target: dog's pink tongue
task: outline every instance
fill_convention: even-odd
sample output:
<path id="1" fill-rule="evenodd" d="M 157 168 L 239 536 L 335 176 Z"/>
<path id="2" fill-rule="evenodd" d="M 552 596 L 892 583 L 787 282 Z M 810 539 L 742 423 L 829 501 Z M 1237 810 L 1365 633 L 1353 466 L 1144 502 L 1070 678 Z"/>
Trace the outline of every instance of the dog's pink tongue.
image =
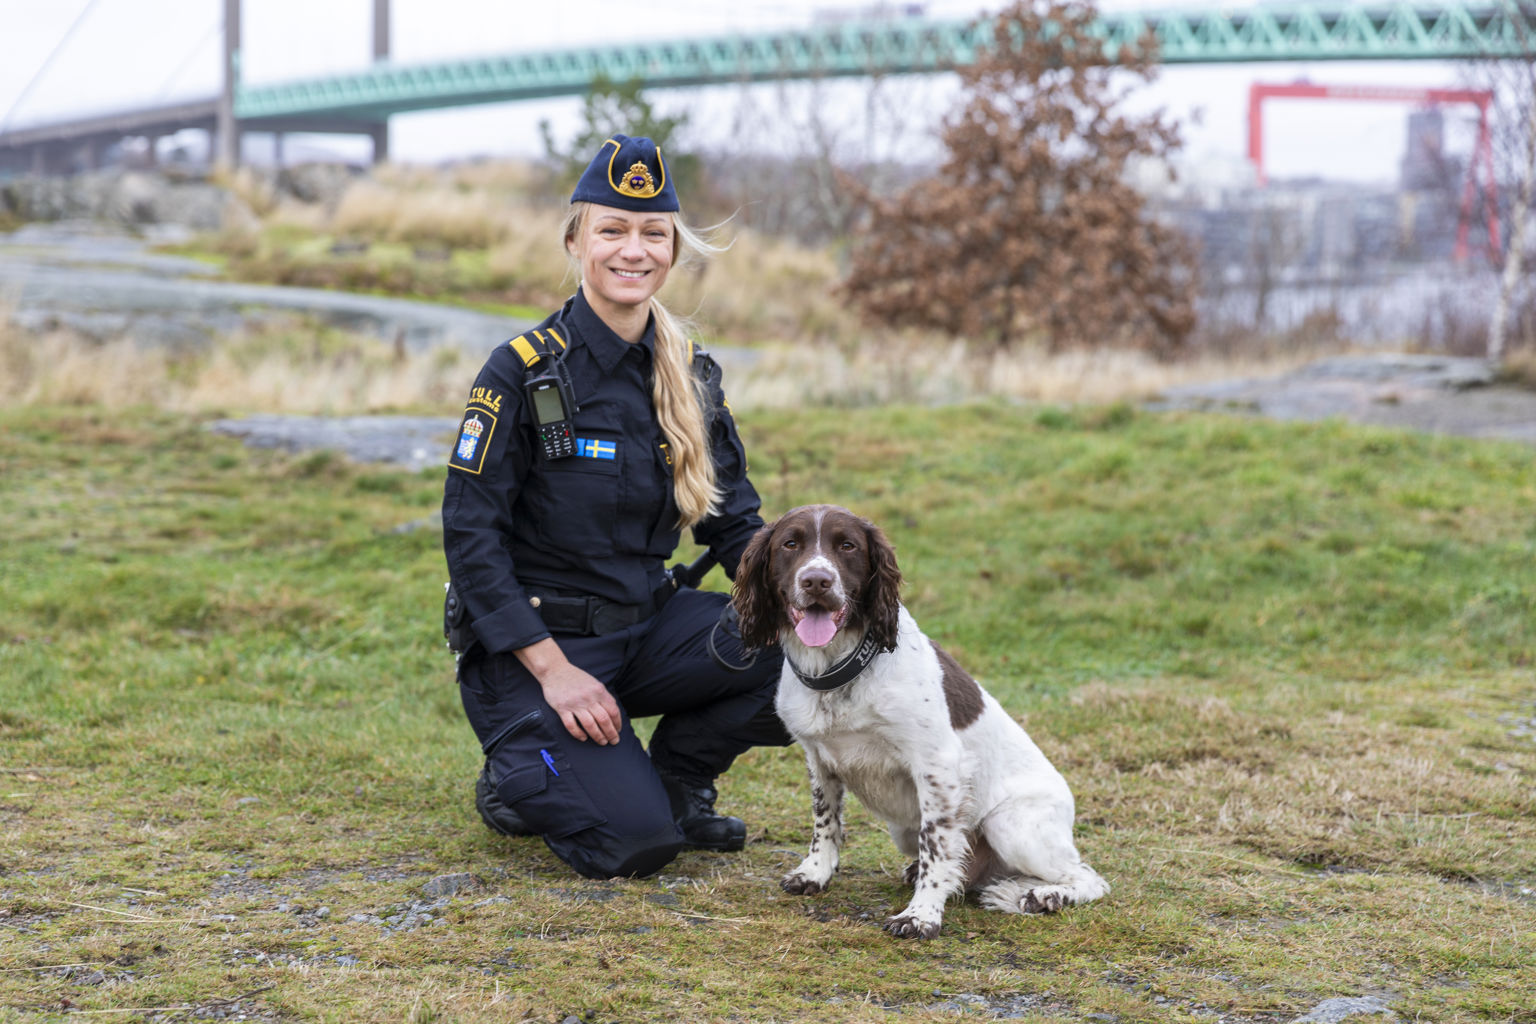
<path id="1" fill-rule="evenodd" d="M 804 617 L 795 625 L 795 630 L 800 640 L 808 647 L 821 647 L 829 643 L 836 633 L 838 628 L 831 613 L 817 609 L 806 611 Z"/>

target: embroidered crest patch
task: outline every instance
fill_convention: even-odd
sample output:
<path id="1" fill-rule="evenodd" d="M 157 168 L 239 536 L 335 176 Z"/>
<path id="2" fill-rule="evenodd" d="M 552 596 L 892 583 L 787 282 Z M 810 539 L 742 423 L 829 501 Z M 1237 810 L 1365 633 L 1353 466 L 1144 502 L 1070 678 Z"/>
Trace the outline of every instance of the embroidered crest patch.
<path id="1" fill-rule="evenodd" d="M 479 403 L 473 403 L 466 411 L 460 425 L 454 449 L 448 463 L 450 467 L 478 475 L 482 470 L 486 451 L 494 434 L 498 418 L 486 408 L 479 407 Z"/>

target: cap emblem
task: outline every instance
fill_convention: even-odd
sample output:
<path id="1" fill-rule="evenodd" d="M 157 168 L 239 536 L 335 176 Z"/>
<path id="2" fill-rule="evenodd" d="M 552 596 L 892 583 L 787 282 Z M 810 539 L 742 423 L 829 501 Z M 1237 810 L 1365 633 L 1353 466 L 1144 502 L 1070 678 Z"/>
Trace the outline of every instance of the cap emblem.
<path id="1" fill-rule="evenodd" d="M 654 177 L 644 162 L 636 161 L 626 172 L 616 188 L 621 194 L 636 198 L 646 199 L 655 196 L 659 190 Z"/>

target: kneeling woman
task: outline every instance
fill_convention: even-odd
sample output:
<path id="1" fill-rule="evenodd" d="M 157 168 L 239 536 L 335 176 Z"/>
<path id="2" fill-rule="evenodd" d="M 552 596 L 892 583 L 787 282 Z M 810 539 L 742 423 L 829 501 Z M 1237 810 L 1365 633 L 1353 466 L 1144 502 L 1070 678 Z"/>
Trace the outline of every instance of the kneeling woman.
<path id="1" fill-rule="evenodd" d="M 487 826 L 508 835 L 539 835 L 562 860 L 587 877 L 640 876 L 656 872 L 685 848 L 737 851 L 745 843 L 745 823 L 715 812 L 715 779 L 748 747 L 790 742 L 772 707 L 780 655 L 765 653 L 746 671 L 728 671 L 709 652 L 709 637 L 728 598 L 675 585 L 664 567 L 686 526 L 733 578 L 742 551 L 763 520 L 714 361 L 694 354 L 683 328 L 655 297 L 678 258 L 704 248 L 675 215 L 680 207 L 660 151 L 649 139 L 615 135 L 600 150 L 576 186 L 563 240 L 582 277 L 576 295 L 537 328 L 495 349 L 475 381 L 449 467 L 442 510 L 448 571 L 473 636 L 458 665 L 462 702 L 487 759 L 476 787 L 476 804 Z M 647 752 L 633 731 L 630 718 L 661 715 Z M 742 664 L 740 644 L 720 631 L 717 649 L 725 662 Z"/>

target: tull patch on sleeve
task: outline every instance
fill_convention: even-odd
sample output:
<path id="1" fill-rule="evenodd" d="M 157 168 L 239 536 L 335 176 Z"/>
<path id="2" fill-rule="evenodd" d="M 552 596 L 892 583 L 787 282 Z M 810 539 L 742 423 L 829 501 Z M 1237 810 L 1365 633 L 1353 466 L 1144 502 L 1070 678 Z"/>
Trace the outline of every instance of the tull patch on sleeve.
<path id="1" fill-rule="evenodd" d="M 486 452 L 491 442 L 497 423 L 497 418 L 484 404 L 472 400 L 461 421 L 453 452 L 448 462 L 448 466 L 478 476 L 482 471 Z"/>

